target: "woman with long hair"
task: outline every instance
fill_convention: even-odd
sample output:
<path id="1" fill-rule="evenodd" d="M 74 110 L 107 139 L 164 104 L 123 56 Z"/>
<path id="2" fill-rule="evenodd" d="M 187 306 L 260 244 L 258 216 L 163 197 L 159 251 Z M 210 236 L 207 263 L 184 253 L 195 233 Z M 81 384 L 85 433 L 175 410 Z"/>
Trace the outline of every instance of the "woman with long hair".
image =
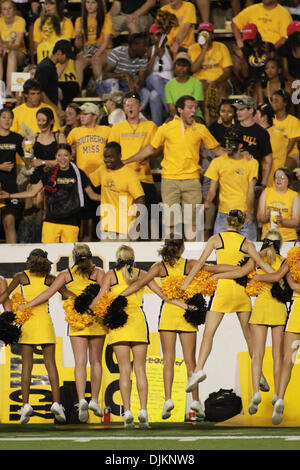
<path id="1" fill-rule="evenodd" d="M 64 410 L 60 402 L 60 397 L 59 378 L 55 358 L 55 347 L 56 339 L 51 317 L 48 311 L 47 302 L 43 302 L 38 306 L 31 309 L 31 314 L 22 325 L 21 336 L 19 342 L 21 346 L 22 366 L 21 383 L 23 406 L 21 410 L 20 424 L 26 424 L 34 412 L 32 407 L 29 402 L 31 378 L 33 363 L 33 353 L 35 345 L 41 345 L 45 366 L 47 370 L 52 392 L 53 403 L 51 409 L 58 421 L 62 423 L 66 421 Z M 47 252 L 41 249 L 35 249 L 30 252 L 26 262 L 26 269 L 22 272 L 15 274 L 11 282 L 4 293 L 0 297 L 0 303 L 6 301 L 14 290 L 20 285 L 23 296 L 20 303 L 28 302 L 35 297 L 41 292 L 45 291 L 53 282 L 56 277 L 50 274 L 51 268 L 51 263 L 47 256 Z M 68 290 L 61 285 L 60 293 L 65 296 L 69 296 Z"/>
<path id="2" fill-rule="evenodd" d="M 252 358 L 253 346 L 248 322 L 251 310 L 251 301 L 243 286 L 230 279 L 221 279 L 218 283 L 216 290 L 210 301 L 209 310 L 206 315 L 205 326 L 196 367 L 188 383 L 186 390 L 188 392 L 194 390 L 199 382 L 205 380 L 206 374 L 203 369 L 212 349 L 213 339 L 216 332 L 223 318 L 225 313 L 231 313 L 236 312 L 247 344 L 249 353 Z M 272 270 L 269 265 L 262 260 L 255 248 L 254 244 L 241 235 L 239 232 L 245 221 L 245 216 L 242 211 L 234 209 L 229 212 L 226 222 L 226 231 L 213 235 L 208 241 L 199 259 L 194 266 L 182 285 L 182 289 L 186 290 L 192 280 L 202 267 L 212 252 L 215 250 L 217 257 L 217 263 L 222 264 L 236 266 L 243 260 L 245 256 L 251 256 L 257 264 L 268 272 Z"/>
<path id="3" fill-rule="evenodd" d="M 174 367 L 176 355 L 176 342 L 178 334 L 180 340 L 188 377 L 190 377 L 195 367 L 196 338 L 198 327 L 188 322 L 184 316 L 185 310 L 187 306 L 183 303 L 176 305 L 175 301 L 163 301 L 160 312 L 158 328 L 162 348 L 164 364 L 163 372 L 165 399 L 162 412 L 162 419 L 168 419 L 174 406 L 172 399 L 172 388 L 174 377 Z M 140 278 L 121 293 L 120 295 L 129 296 L 151 282 L 158 277 L 164 280 L 172 276 L 178 276 L 178 278 L 189 273 L 196 260 L 188 260 L 182 257 L 184 250 L 184 243 L 182 239 L 172 238 L 166 240 L 163 246 L 158 252 L 162 258 L 162 261 L 153 264 L 147 273 L 143 273 Z M 198 390 L 194 390 L 192 394 L 192 402 L 190 407 L 195 412 L 197 417 L 204 417 L 204 412 L 199 397 Z"/>
<path id="4" fill-rule="evenodd" d="M 80 51 L 76 61 L 76 69 L 80 86 L 82 88 L 83 80 L 83 74 L 86 67 L 91 66 L 94 78 L 97 79 L 101 78 L 103 65 L 106 59 L 106 52 L 110 46 L 110 41 L 113 35 L 113 30 L 112 19 L 110 15 L 106 13 L 106 9 L 103 0 L 83 0 L 82 7 L 81 17 L 77 18 L 75 22 L 75 47 Z"/>
<path id="5" fill-rule="evenodd" d="M 103 413 L 98 403 L 102 377 L 102 357 L 103 347 L 107 330 L 101 323 L 97 322 L 95 316 L 92 324 L 83 328 L 77 328 L 71 325 L 68 329 L 69 334 L 75 361 L 75 380 L 78 399 L 79 421 L 85 423 L 89 418 L 88 410 L 93 411 L 96 416 L 102 417 Z M 29 307 L 38 305 L 51 297 L 66 284 L 75 297 L 81 295 L 85 288 L 90 285 L 102 285 L 105 273 L 103 269 L 95 266 L 92 259 L 92 254 L 88 245 L 79 243 L 74 245 L 72 255 L 74 263 L 72 267 L 61 272 L 57 277 L 51 287 L 28 303 Z M 88 404 L 85 397 L 87 374 L 87 363 L 89 359 L 91 370 L 91 399 Z"/>

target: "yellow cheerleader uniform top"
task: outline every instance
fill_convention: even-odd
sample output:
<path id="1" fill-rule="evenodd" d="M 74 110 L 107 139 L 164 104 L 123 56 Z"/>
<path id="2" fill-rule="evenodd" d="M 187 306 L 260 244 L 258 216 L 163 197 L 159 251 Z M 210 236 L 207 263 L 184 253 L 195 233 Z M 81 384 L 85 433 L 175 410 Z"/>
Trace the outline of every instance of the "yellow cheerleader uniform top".
<path id="1" fill-rule="evenodd" d="M 244 287 L 238 284 L 235 280 L 227 279 L 219 279 L 217 285 L 216 290 L 209 303 L 209 310 L 212 311 L 222 313 L 245 312 L 251 312 L 251 299 L 246 293 Z M 234 231 L 228 231 L 219 233 L 222 243 L 221 248 L 216 249 L 217 261 L 218 264 L 238 265 L 244 258 L 246 253 L 243 249 L 243 245 L 246 239 L 244 236 Z"/>
<path id="2" fill-rule="evenodd" d="M 289 312 L 288 317 L 285 328 L 285 332 L 289 332 L 293 333 L 300 334 L 300 293 L 294 292 L 292 297 L 292 301 Z"/>
<path id="3" fill-rule="evenodd" d="M 77 296 L 81 294 L 86 287 L 92 283 L 97 285 L 97 282 L 87 277 L 76 272 L 76 265 L 69 269 L 71 280 L 67 283 L 68 289 L 72 292 Z M 107 328 L 94 317 L 93 323 L 89 326 L 83 329 L 78 330 L 71 326 L 69 326 L 69 336 L 95 336 L 106 335 L 108 331 Z"/>
<path id="4" fill-rule="evenodd" d="M 199 329 L 185 320 L 184 316 L 185 310 L 178 306 L 167 303 L 163 301 L 161 307 L 159 316 L 158 327 L 159 331 L 163 330 L 174 331 L 195 332 Z M 179 258 L 175 263 L 173 267 L 167 263 L 163 262 L 167 275 L 161 278 L 162 280 L 168 276 L 176 276 L 181 277 L 186 275 L 186 270 L 187 260 L 183 258 Z"/>
<path id="5" fill-rule="evenodd" d="M 249 323 L 255 324 L 272 325 L 285 325 L 287 316 L 287 310 L 285 304 L 279 301 L 271 295 L 271 289 L 274 283 L 263 282 L 261 291 L 254 303 Z M 282 256 L 277 254 L 275 260 L 272 264 L 272 268 L 276 271 L 280 268 L 285 259 Z M 258 267 L 257 272 L 259 274 L 265 274 L 265 271 Z"/>
<path id="6" fill-rule="evenodd" d="M 143 300 L 143 289 L 141 289 L 136 292 L 126 297 L 128 302 L 125 311 L 128 316 L 126 323 L 121 327 L 115 329 L 109 330 L 109 344 L 112 344 L 124 341 L 127 342 L 136 342 L 149 343 L 149 330 L 147 320 L 142 308 Z M 121 292 L 128 288 L 128 285 L 123 276 L 122 269 L 119 270 L 113 269 L 116 277 L 116 284 L 111 286 L 111 292 L 115 298 L 121 294 Z M 139 269 L 133 268 L 135 272 L 139 272 Z"/>
<path id="7" fill-rule="evenodd" d="M 52 344 L 56 342 L 54 329 L 51 317 L 48 310 L 48 301 L 32 308 L 32 315 L 28 318 L 22 327 L 19 343 L 24 344 L 31 344 L 35 345 L 46 344 Z M 29 283 L 21 285 L 21 291 L 26 301 L 29 302 L 43 292 L 48 289 L 49 285 L 46 284 L 46 280 L 47 276 L 36 274 L 38 273 L 32 273 L 28 270 L 24 271 Z"/>

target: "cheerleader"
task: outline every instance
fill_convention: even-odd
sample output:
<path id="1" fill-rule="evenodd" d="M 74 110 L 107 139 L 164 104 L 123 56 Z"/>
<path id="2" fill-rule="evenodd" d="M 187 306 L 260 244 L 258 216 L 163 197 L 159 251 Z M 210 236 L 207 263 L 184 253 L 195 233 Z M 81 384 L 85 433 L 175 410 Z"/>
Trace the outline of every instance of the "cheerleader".
<path id="1" fill-rule="evenodd" d="M 30 317 L 23 323 L 19 342 L 21 346 L 22 366 L 21 383 L 23 406 L 21 410 L 20 424 L 25 424 L 29 421 L 30 417 L 33 413 L 33 409 L 29 402 L 30 387 L 33 362 L 33 353 L 35 345 L 41 345 L 45 366 L 47 370 L 52 392 L 53 403 L 51 409 L 57 421 L 62 423 L 66 421 L 64 410 L 60 402 L 59 378 L 55 358 L 55 334 L 51 318 L 48 312 L 47 304 L 45 302 L 37 307 L 33 308 Z M 40 249 L 34 249 L 28 256 L 26 266 L 26 270 L 16 274 L 4 293 L 0 297 L 0 303 L 6 301 L 11 293 L 20 285 L 22 293 L 27 303 L 39 293 L 47 289 L 56 278 L 50 274 L 51 268 L 51 263 L 47 257 L 47 252 Z M 61 295 L 67 295 L 67 289 L 61 288 Z"/>
<path id="2" fill-rule="evenodd" d="M 68 331 L 74 356 L 75 366 L 75 380 L 78 399 L 79 421 L 83 423 L 87 422 L 89 417 L 88 410 L 92 410 L 97 417 L 102 417 L 103 413 L 99 405 L 98 400 L 101 385 L 102 375 L 102 357 L 103 347 L 107 330 L 102 324 L 94 320 L 91 325 L 84 328 L 77 329 L 76 326 L 70 326 Z M 88 245 L 84 244 L 75 244 L 72 253 L 74 264 L 72 268 L 62 271 L 57 277 L 52 286 L 41 295 L 29 302 L 27 306 L 34 306 L 48 299 L 65 285 L 67 285 L 70 292 L 75 296 L 79 296 L 88 285 L 93 284 L 101 286 L 105 274 L 103 269 L 96 267 L 93 263 L 92 258 L 92 254 Z M 85 397 L 87 374 L 86 370 L 88 358 L 89 359 L 91 370 L 91 399 L 88 404 Z"/>
<path id="3" fill-rule="evenodd" d="M 284 408 L 284 398 L 286 390 L 291 378 L 291 375 L 300 341 L 300 297 L 300 248 L 293 247 L 297 256 L 293 265 L 288 263 L 289 254 L 288 252 L 287 259 L 282 265 L 279 270 L 272 274 L 258 274 L 252 279 L 267 282 L 279 282 L 285 275 L 289 286 L 293 292 L 292 300 L 284 330 L 283 351 L 283 357 L 277 394 L 278 396 L 273 408 L 272 421 L 273 425 L 279 425 L 282 420 Z"/>
<path id="4" fill-rule="evenodd" d="M 248 321 L 250 316 L 251 308 L 251 301 L 249 296 L 245 293 L 245 288 L 234 281 L 230 279 L 221 279 L 218 283 L 215 293 L 212 297 L 210 303 L 209 310 L 206 315 L 204 331 L 196 367 L 187 385 L 186 391 L 189 392 L 195 389 L 198 383 L 206 379 L 206 373 L 202 370 L 211 351 L 214 336 L 222 320 L 225 313 L 231 313 L 236 312 L 247 344 L 250 356 L 252 356 L 253 349 Z M 249 241 L 239 233 L 245 221 L 245 215 L 239 210 L 235 209 L 230 211 L 226 220 L 226 231 L 214 235 L 210 237 L 199 259 L 194 266 L 182 285 L 183 290 L 187 289 L 190 282 L 203 266 L 213 250 L 216 250 L 217 260 L 218 264 L 236 265 L 243 260 L 246 255 L 251 256 L 259 266 L 263 268 L 268 272 L 271 270 L 269 265 L 263 261 L 257 252 L 253 243 Z"/>
<path id="5" fill-rule="evenodd" d="M 269 326 L 271 328 L 272 340 L 273 370 L 275 393 L 272 400 L 273 406 L 276 401 L 279 387 L 279 380 L 282 361 L 283 333 L 287 315 L 286 304 L 273 296 L 271 291 L 272 287 L 272 283 L 263 283 L 253 306 L 249 322 L 252 341 L 252 349 L 251 364 L 252 374 L 253 396 L 250 402 L 248 409 L 249 414 L 255 414 L 261 401 L 261 396 L 259 391 L 262 374 L 262 369 L 267 334 Z M 278 230 L 272 229 L 267 232 L 262 244 L 260 255 L 269 265 L 276 272 L 284 262 L 284 258 L 280 254 L 280 249 L 282 242 L 282 237 Z M 242 267 L 238 267 L 229 272 L 212 276 L 218 279 L 236 279 L 239 277 L 246 276 L 255 269 L 255 263 L 253 259 L 249 257 L 249 261 Z M 265 273 L 262 269 L 258 268 L 257 273 Z"/>
<path id="6" fill-rule="evenodd" d="M 177 333 L 178 334 L 181 344 L 188 377 L 190 377 L 195 367 L 195 358 L 196 344 L 197 326 L 190 323 L 184 318 L 184 313 L 188 306 L 183 302 L 174 299 L 172 300 L 163 301 L 159 317 L 159 323 L 158 327 L 162 348 L 164 365 L 163 372 L 165 400 L 162 412 L 162 419 L 168 419 L 174 406 L 172 399 L 172 387 L 174 376 L 174 369 Z M 184 243 L 182 239 L 176 239 L 174 238 L 166 241 L 159 253 L 163 260 L 154 264 L 147 273 L 142 273 L 138 281 L 134 283 L 127 289 L 120 294 L 125 296 L 131 295 L 138 290 L 158 277 L 164 280 L 171 276 L 180 277 L 189 273 L 196 260 L 187 260 L 181 257 L 184 251 Z M 193 400 L 190 407 L 195 412 L 197 417 L 204 417 L 204 412 L 199 397 L 198 390 L 194 390 L 192 394 Z"/>

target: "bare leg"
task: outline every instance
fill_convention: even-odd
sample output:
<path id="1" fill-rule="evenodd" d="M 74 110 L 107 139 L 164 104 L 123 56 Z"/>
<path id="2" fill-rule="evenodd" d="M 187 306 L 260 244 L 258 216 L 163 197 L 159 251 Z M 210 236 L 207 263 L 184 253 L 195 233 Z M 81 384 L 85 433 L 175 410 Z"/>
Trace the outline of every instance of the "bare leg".
<path id="1" fill-rule="evenodd" d="M 102 375 L 102 355 L 103 347 L 105 339 L 105 335 L 100 336 L 95 336 L 89 337 L 88 343 L 89 349 L 89 359 L 91 370 L 91 394 L 94 401 L 98 402 L 98 399 L 101 385 Z"/>
<path id="2" fill-rule="evenodd" d="M 70 337 L 75 363 L 75 380 L 77 393 L 79 401 L 85 397 L 86 382 L 87 376 L 86 368 L 87 366 L 87 357 L 88 341 L 87 337 L 72 336 Z"/>
<path id="3" fill-rule="evenodd" d="M 268 327 L 264 325 L 250 324 L 250 329 L 252 337 L 253 347 L 253 351 L 251 359 L 252 382 L 253 388 L 253 394 L 259 392 L 259 387 L 260 379 L 262 374 L 262 370 L 263 360 L 265 352 L 265 346 Z"/>
<path id="4" fill-rule="evenodd" d="M 286 390 L 291 378 L 291 374 L 295 361 L 297 351 L 299 346 L 300 334 L 285 332 L 284 335 L 284 352 L 281 372 L 280 376 L 280 380 L 278 392 L 278 398 L 283 399 L 285 394 Z"/>
<path id="5" fill-rule="evenodd" d="M 242 330 L 245 339 L 247 344 L 250 357 L 252 358 L 253 350 L 252 340 L 251 335 L 249 320 L 250 316 L 250 312 L 238 312 L 237 314 Z"/>
<path id="6" fill-rule="evenodd" d="M 145 343 L 133 343 L 132 345 L 133 361 L 134 369 L 136 377 L 136 383 L 140 401 L 140 405 L 141 409 L 147 409 L 148 389 L 148 383 L 146 373 L 146 361 L 147 349 L 148 345 Z"/>
<path id="7" fill-rule="evenodd" d="M 119 343 L 113 344 L 113 349 L 116 355 L 120 373 L 119 380 L 120 391 L 125 412 L 130 410 L 131 383 L 131 372 L 130 351 L 130 347 L 129 343 L 125 342 L 121 342 Z"/>
<path id="8" fill-rule="evenodd" d="M 279 396 L 278 395 L 279 386 L 281 370 L 282 368 L 283 354 L 284 326 L 278 326 L 272 327 L 272 343 L 273 365 L 273 371 L 274 381 L 275 395 Z"/>
<path id="9" fill-rule="evenodd" d="M 174 377 L 175 349 L 177 333 L 173 331 L 160 331 L 160 337 L 163 355 L 164 362 L 163 373 L 164 386 L 165 396 L 165 401 L 171 398 L 173 381 Z"/>
<path id="10" fill-rule="evenodd" d="M 55 360 L 55 344 L 46 344 L 42 346 L 43 354 L 44 358 L 44 362 L 47 370 L 50 383 L 52 391 L 52 396 L 53 402 L 60 403 L 60 399 L 59 378 L 57 368 Z"/>
<path id="11" fill-rule="evenodd" d="M 21 344 L 22 366 L 21 383 L 22 395 L 23 405 L 29 402 L 29 395 L 31 380 L 31 376 L 33 364 L 33 345 L 27 344 Z"/>
<path id="12" fill-rule="evenodd" d="M 179 335 L 181 343 L 183 354 L 184 359 L 186 366 L 188 379 L 191 377 L 196 365 L 195 352 L 196 354 L 196 332 L 194 333 L 180 332 Z M 192 396 L 193 400 L 199 401 L 198 387 L 192 391 Z"/>
<path id="13" fill-rule="evenodd" d="M 12 244 L 17 243 L 17 237 L 15 225 L 15 216 L 13 213 L 7 212 L 4 208 L 2 218 L 5 235 L 6 243 L 8 243 Z"/>
<path id="14" fill-rule="evenodd" d="M 196 372 L 203 369 L 207 359 L 212 349 L 213 340 L 215 333 L 221 322 L 223 318 L 224 314 L 218 312 L 208 311 L 206 315 L 205 326 L 200 348 L 197 364 L 194 372 Z"/>

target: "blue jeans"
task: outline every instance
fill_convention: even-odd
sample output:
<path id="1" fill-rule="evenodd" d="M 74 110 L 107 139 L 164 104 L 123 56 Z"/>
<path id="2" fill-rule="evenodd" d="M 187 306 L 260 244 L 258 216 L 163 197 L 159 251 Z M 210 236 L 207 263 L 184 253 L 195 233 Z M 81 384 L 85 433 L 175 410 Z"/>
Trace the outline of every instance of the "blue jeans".
<path id="1" fill-rule="evenodd" d="M 96 91 L 99 97 L 104 94 L 108 94 L 112 92 L 117 90 L 121 90 L 125 94 L 130 91 L 131 91 L 126 80 L 122 78 L 121 79 L 111 78 L 112 79 L 100 80 L 98 79 L 96 82 Z M 142 109 L 146 109 L 145 108 L 149 102 L 150 96 L 150 91 L 146 88 L 142 87 L 138 92 L 139 97 L 140 95 L 141 101 L 141 105 Z"/>
<path id="2" fill-rule="evenodd" d="M 245 223 L 241 230 L 238 232 L 242 235 L 245 236 L 248 240 L 253 241 L 257 241 L 257 229 L 255 220 L 253 215 L 253 221 L 249 224 Z M 215 234 L 226 231 L 226 224 L 225 222 L 229 214 L 218 212 L 217 215 L 214 226 L 214 234 Z"/>
<path id="3" fill-rule="evenodd" d="M 168 80 L 161 77 L 157 74 L 153 73 L 147 77 L 146 82 L 146 86 L 150 91 L 150 103 L 151 117 L 153 122 L 158 126 L 162 125 L 163 119 L 162 112 L 163 114 L 163 107 L 168 113 L 168 108 L 165 102 L 165 86 Z"/>

